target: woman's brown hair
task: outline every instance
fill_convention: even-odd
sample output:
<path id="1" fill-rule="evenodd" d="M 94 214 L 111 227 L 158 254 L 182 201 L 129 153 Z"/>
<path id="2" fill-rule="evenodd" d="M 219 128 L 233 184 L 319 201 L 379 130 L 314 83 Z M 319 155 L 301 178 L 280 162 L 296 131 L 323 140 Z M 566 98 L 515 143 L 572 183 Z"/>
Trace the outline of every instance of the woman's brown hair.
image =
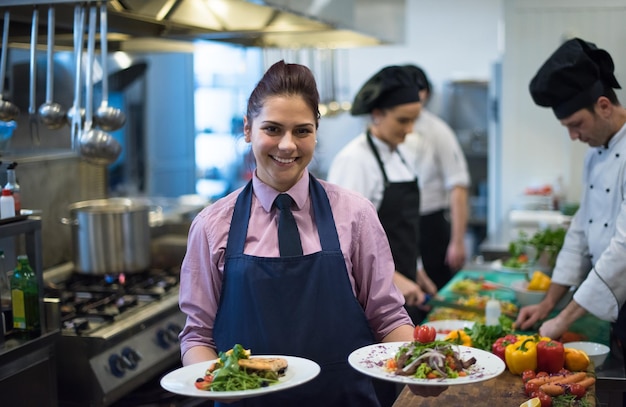
<path id="1" fill-rule="evenodd" d="M 258 116 L 267 98 L 277 96 L 300 96 L 310 108 L 314 114 L 316 119 L 316 128 L 318 127 L 320 115 L 319 110 L 319 94 L 314 76 L 310 69 L 304 65 L 296 64 L 288 64 L 281 60 L 272 65 L 265 73 L 251 94 L 248 101 L 246 116 L 250 124 L 254 118 Z"/>

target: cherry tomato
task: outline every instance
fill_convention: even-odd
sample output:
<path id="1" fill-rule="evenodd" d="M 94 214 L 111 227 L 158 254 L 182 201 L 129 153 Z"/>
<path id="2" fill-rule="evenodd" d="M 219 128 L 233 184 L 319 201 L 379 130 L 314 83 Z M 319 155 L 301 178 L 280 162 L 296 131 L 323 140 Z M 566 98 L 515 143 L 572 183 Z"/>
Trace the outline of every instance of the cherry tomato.
<path id="1" fill-rule="evenodd" d="M 525 392 L 526 395 L 531 396 L 533 393 L 538 391 L 539 389 L 539 384 L 530 382 L 524 384 L 524 388 Z"/>
<path id="2" fill-rule="evenodd" d="M 414 336 L 413 334 L 415 340 L 421 343 L 429 343 L 435 340 L 436 335 L 436 331 L 433 327 L 425 325 L 416 326 L 414 332 Z"/>
<path id="3" fill-rule="evenodd" d="M 548 376 L 550 375 L 548 373 L 544 371 L 541 371 L 539 372 L 534 376 L 537 378 Z"/>
<path id="4" fill-rule="evenodd" d="M 585 396 L 586 390 L 583 386 L 578 383 L 572 383 L 567 385 L 567 389 L 569 393 L 576 396 L 576 398 L 581 398 Z"/>
<path id="5" fill-rule="evenodd" d="M 206 391 L 210 390 L 211 384 L 211 382 L 210 381 L 206 381 L 205 378 L 198 378 L 194 384 L 197 389 Z"/>
<path id="6" fill-rule="evenodd" d="M 541 407 L 551 407 L 552 405 L 552 397 L 541 391 L 536 392 L 536 397 L 538 397 L 540 401 L 541 405 Z"/>
<path id="7" fill-rule="evenodd" d="M 523 372 L 522 373 L 522 377 L 523 383 L 525 383 L 532 379 L 534 379 L 536 376 L 534 371 L 532 370 L 527 370 Z"/>

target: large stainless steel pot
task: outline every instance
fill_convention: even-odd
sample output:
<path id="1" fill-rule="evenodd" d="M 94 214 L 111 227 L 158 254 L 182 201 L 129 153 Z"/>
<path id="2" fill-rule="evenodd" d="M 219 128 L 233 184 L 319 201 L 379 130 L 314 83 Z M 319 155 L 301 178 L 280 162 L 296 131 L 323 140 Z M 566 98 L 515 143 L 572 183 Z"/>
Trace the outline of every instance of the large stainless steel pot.
<path id="1" fill-rule="evenodd" d="M 150 253 L 150 229 L 149 218 L 150 206 L 140 201 L 124 198 L 110 198 L 77 202 L 68 206 L 70 218 L 61 221 L 72 225 L 73 255 L 76 270 L 81 273 L 100 275 L 112 273 L 128 273 L 144 271 L 148 268 L 151 262 Z"/>

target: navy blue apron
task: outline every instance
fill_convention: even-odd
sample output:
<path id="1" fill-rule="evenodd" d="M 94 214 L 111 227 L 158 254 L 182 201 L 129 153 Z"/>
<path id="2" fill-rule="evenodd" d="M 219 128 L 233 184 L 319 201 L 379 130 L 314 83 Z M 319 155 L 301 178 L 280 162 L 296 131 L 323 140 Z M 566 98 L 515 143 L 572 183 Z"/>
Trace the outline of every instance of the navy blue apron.
<path id="1" fill-rule="evenodd" d="M 250 214 L 253 191 L 250 181 L 236 200 L 226 251 L 225 265 L 220 303 L 214 326 L 214 337 L 218 351 L 226 351 L 237 343 L 251 350 L 253 354 L 277 354 L 304 357 L 317 362 L 321 367 L 321 374 L 310 382 L 294 388 L 225 405 L 229 407 L 241 406 L 354 407 L 379 406 L 371 380 L 350 367 L 347 361 L 348 354 L 358 348 L 374 343 L 374 339 L 362 308 L 353 294 L 328 198 L 322 186 L 314 177 L 310 175 L 310 197 L 321 244 L 322 251 L 302 256 L 269 258 L 243 254 Z"/>

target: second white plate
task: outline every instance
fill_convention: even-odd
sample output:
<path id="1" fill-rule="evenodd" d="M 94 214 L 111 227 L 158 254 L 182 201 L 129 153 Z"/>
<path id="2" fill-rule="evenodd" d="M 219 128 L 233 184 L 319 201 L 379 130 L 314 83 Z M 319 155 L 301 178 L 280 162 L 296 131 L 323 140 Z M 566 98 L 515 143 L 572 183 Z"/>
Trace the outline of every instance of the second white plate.
<path id="1" fill-rule="evenodd" d="M 459 345 L 457 350 L 462 360 L 466 360 L 472 357 L 476 358 L 476 363 L 468 369 L 468 376 L 449 379 L 420 379 L 412 377 L 398 375 L 384 369 L 385 362 L 394 356 L 405 342 L 390 342 L 371 345 L 356 350 L 349 355 L 348 361 L 353 368 L 362 373 L 378 379 L 399 383 L 432 386 L 443 386 L 460 385 L 490 380 L 500 375 L 505 369 L 505 364 L 500 358 L 493 354 L 479 349 Z"/>

